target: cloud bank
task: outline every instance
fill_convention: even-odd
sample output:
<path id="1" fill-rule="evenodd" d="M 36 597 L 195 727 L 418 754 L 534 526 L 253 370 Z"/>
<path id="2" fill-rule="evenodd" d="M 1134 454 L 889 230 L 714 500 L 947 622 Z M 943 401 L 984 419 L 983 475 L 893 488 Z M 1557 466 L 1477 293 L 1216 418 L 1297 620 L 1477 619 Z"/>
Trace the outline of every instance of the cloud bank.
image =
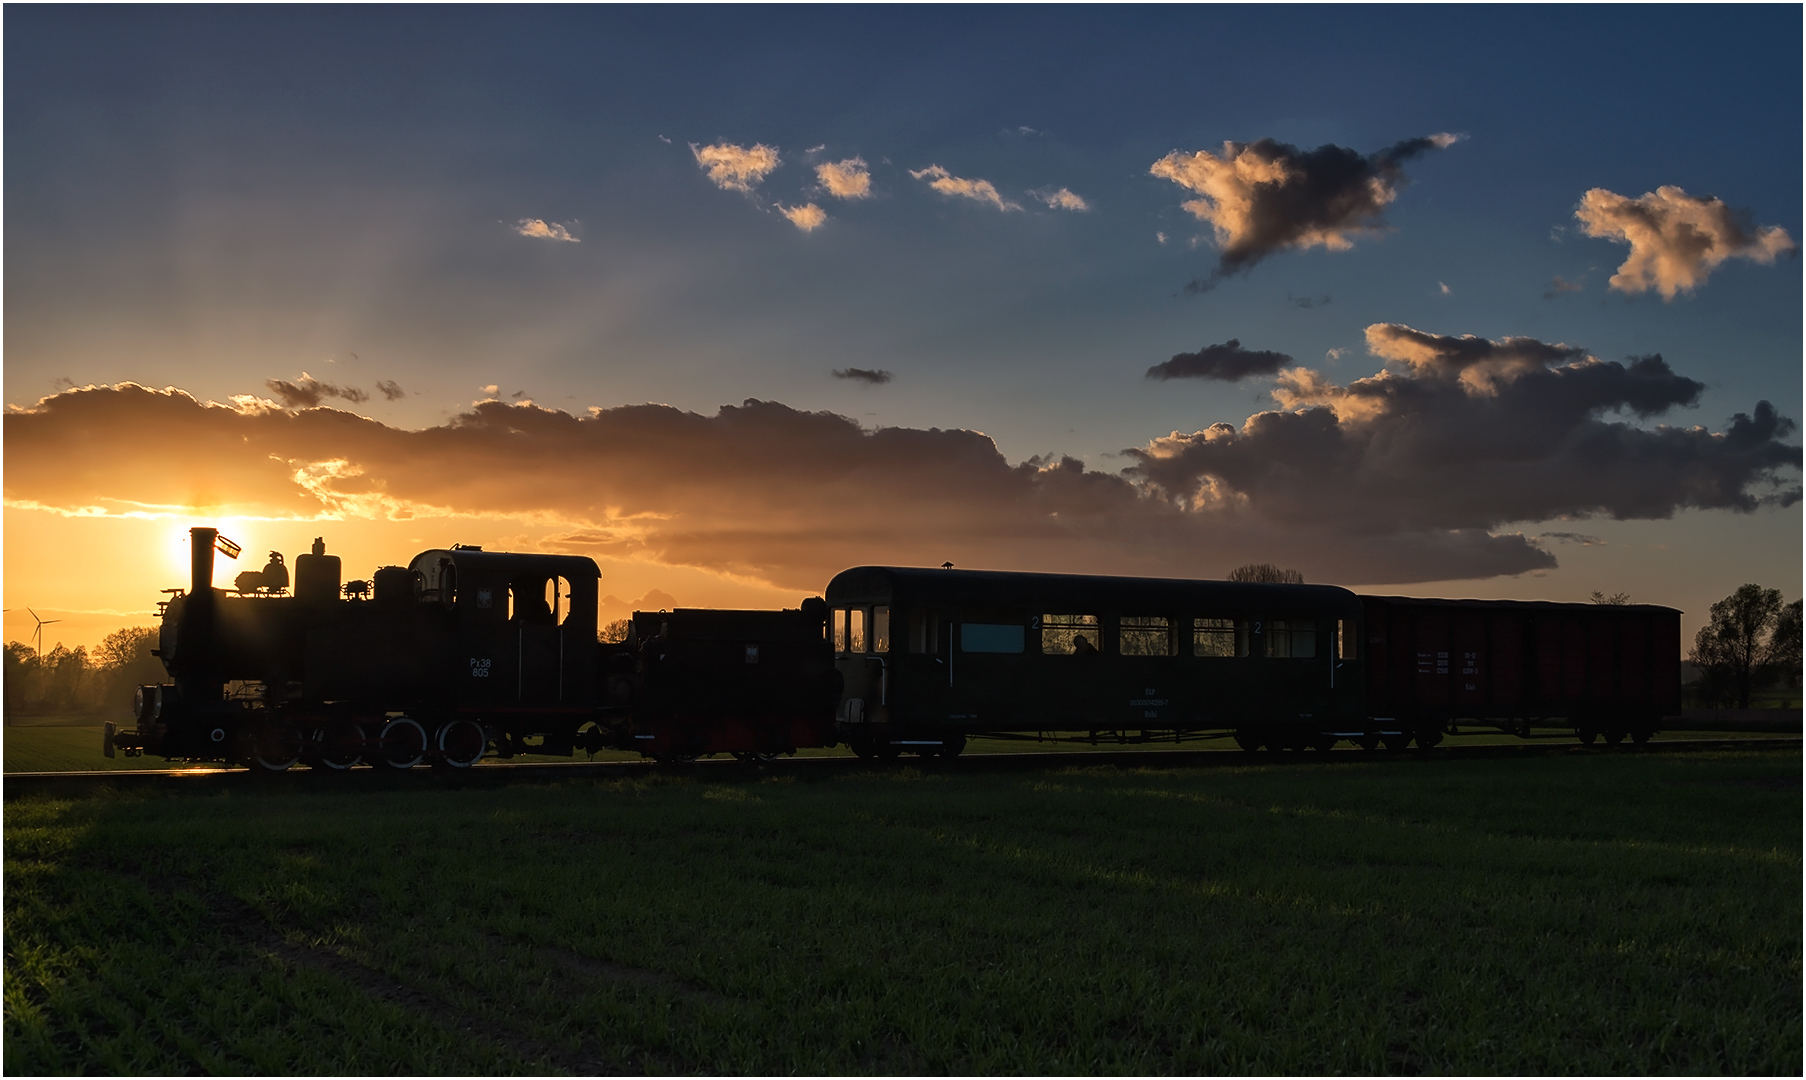
<path id="1" fill-rule="evenodd" d="M 1003 212 L 1023 210 L 1020 205 L 1002 198 L 995 186 L 988 181 L 980 179 L 967 179 L 953 176 L 941 166 L 931 165 L 921 170 L 911 170 L 910 175 L 917 180 L 926 179 L 934 190 L 948 196 L 970 199 L 990 206 Z"/>
<path id="2" fill-rule="evenodd" d="M 199 402 L 183 391 L 125 384 L 69 390 L 9 413 L 4 428 L 8 506 L 77 515 L 164 515 L 190 520 L 235 514 L 301 519 L 479 516 L 529 522 L 548 548 L 706 568 L 812 592 L 848 564 L 893 563 L 1213 577 L 1250 560 L 1294 565 L 1316 580 L 1401 583 L 1514 574 L 1555 564 L 1531 537 L 1491 531 L 1503 523 L 1568 516 L 1664 517 L 1683 507 L 1753 508 L 1796 501 L 1799 489 L 1780 490 L 1783 471 L 1799 469 L 1800 449 L 1778 441 L 1793 427 L 1765 402 L 1718 433 L 1699 428 L 1640 428 L 1604 415 L 1619 410 L 1648 416 L 1695 399 L 1700 389 L 1654 356 L 1619 365 L 1588 357 L 1523 366 L 1529 346 L 1447 338 L 1393 326 L 1370 336 L 1410 360 L 1344 388 L 1300 368 L 1285 372 L 1275 396 L 1282 408 L 1126 451 L 1134 464 L 1121 472 L 1094 471 L 1069 456 L 1009 463 L 985 434 L 967 430 L 864 428 L 850 418 L 751 399 L 708 416 L 653 404 L 592 409 L 584 416 L 522 403 L 482 401 L 443 425 L 410 432 L 331 408 L 284 409 Z M 1490 392 L 1461 379 L 1472 369 L 1492 371 Z"/>
<path id="3" fill-rule="evenodd" d="M 894 377 L 892 372 L 882 369 L 865 369 L 854 367 L 850 367 L 843 369 L 834 369 L 831 374 L 838 379 L 864 382 L 873 385 L 881 385 L 891 382 Z"/>
<path id="4" fill-rule="evenodd" d="M 1691 292 L 1725 261 L 1736 256 L 1771 265 L 1779 254 L 1797 249 L 1785 230 L 1777 226 L 1753 227 L 1745 214 L 1737 213 L 1716 197 L 1696 197 L 1675 186 L 1663 186 L 1634 200 L 1597 187 L 1586 192 L 1574 213 L 1587 235 L 1628 243 L 1631 252 L 1610 280 L 1610 287 L 1631 295 L 1655 289 L 1669 302 L 1681 291 Z"/>
<path id="5" fill-rule="evenodd" d="M 1284 249 L 1319 246 L 1342 251 L 1352 246 L 1354 236 L 1384 228 L 1382 212 L 1407 182 L 1402 165 L 1428 151 L 1445 148 L 1459 139 L 1455 135 L 1439 134 L 1406 140 L 1366 157 L 1351 149 L 1327 144 L 1309 152 L 1265 137 L 1252 143 L 1225 142 L 1221 155 L 1206 150 L 1170 153 L 1150 166 L 1150 174 L 1170 180 L 1198 196 L 1181 204 L 1185 210 L 1214 227 L 1220 262 L 1208 279 L 1193 282 L 1189 291 L 1205 291 L 1234 273 L 1247 271 L 1264 258 Z"/>
<path id="6" fill-rule="evenodd" d="M 834 197 L 851 200 L 868 198 L 871 194 L 871 178 L 866 162 L 859 156 L 832 163 L 818 164 L 815 169 L 821 188 Z"/>
<path id="7" fill-rule="evenodd" d="M 1194 378 L 1232 382 L 1257 374 L 1271 374 L 1294 362 L 1290 355 L 1278 352 L 1243 349 L 1238 339 L 1232 339 L 1222 344 L 1205 346 L 1196 352 L 1176 354 L 1169 360 L 1148 368 L 1145 378 L 1163 380 Z"/>
<path id="8" fill-rule="evenodd" d="M 1684 508 L 1749 510 L 1798 502 L 1801 449 L 1781 442 L 1795 427 L 1764 401 L 1717 433 L 1702 427 L 1640 427 L 1612 414 L 1648 419 L 1696 402 L 1705 385 L 1674 373 L 1659 355 L 1607 363 L 1574 347 L 1518 337 L 1499 340 L 1430 334 L 1397 324 L 1375 324 L 1366 331 L 1370 351 L 1392 362 L 1388 369 L 1341 387 L 1304 367 L 1284 371 L 1273 396 L 1281 408 L 1251 416 L 1238 428 L 1223 423 L 1189 434 L 1175 433 L 1128 452 L 1136 463 L 1128 473 L 1180 505 L 1234 507 L 1268 521 L 1303 528 L 1330 519 L 1355 536 L 1436 530 L 1487 530 L 1508 522 L 1590 517 L 1662 519 Z"/>
<path id="9" fill-rule="evenodd" d="M 699 147 L 695 144 L 690 145 L 693 155 L 710 180 L 721 189 L 749 193 L 769 174 L 782 163 L 777 148 L 755 143 L 751 148 L 723 143 Z"/>

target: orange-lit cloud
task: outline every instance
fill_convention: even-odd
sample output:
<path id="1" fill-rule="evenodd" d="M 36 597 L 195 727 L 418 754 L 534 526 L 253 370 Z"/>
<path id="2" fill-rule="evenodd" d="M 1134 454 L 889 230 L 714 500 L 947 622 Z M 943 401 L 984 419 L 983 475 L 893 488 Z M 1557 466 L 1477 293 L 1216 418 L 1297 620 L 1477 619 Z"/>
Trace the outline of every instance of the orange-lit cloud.
<path id="1" fill-rule="evenodd" d="M 777 148 L 755 143 L 751 148 L 723 143 L 699 147 L 693 143 L 690 147 L 697 162 L 712 182 L 722 189 L 750 193 L 764 178 L 782 163 Z"/>
<path id="2" fill-rule="evenodd" d="M 1050 208 L 1078 212 L 1086 212 L 1091 208 L 1085 199 L 1065 187 L 1054 189 L 1042 189 L 1030 193 Z"/>
<path id="3" fill-rule="evenodd" d="M 1554 558 L 1524 536 L 1487 531 L 1503 522 L 1595 513 L 1659 518 L 1682 506 L 1752 507 L 1777 498 L 1760 489 L 1800 453 L 1776 441 L 1789 427 L 1765 404 L 1720 435 L 1700 429 L 1640 429 L 1596 417 L 1600 410 L 1658 411 L 1699 391 L 1655 358 L 1624 365 L 1588 361 L 1518 374 L 1495 395 L 1477 395 L 1438 368 L 1383 374 L 1343 387 L 1296 377 L 1285 384 L 1291 408 L 1152 442 L 1127 454 L 1136 464 L 1120 473 L 1095 471 L 1068 457 L 1010 463 L 977 431 L 863 427 L 847 417 L 754 400 L 705 416 L 655 404 L 592 409 L 585 415 L 485 400 L 446 424 L 412 432 L 324 407 L 297 412 L 202 403 L 182 392 L 124 384 L 67 391 L 8 414 L 4 431 L 8 506 L 105 517 L 356 519 L 494 518 L 526 523 L 548 548 L 683 567 L 811 591 L 847 564 L 904 563 L 1215 576 L 1254 558 L 1298 566 L 1316 580 L 1410 581 L 1492 576 L 1551 566 Z"/>
<path id="4" fill-rule="evenodd" d="M 843 199 L 863 199 L 871 196 L 871 179 L 866 162 L 859 156 L 832 163 L 824 163 L 817 165 L 815 170 L 821 187 L 833 196 Z"/>
<path id="5" fill-rule="evenodd" d="M 578 243 L 579 239 L 571 234 L 565 225 L 547 222 L 536 218 L 524 218 L 519 220 L 512 229 L 519 234 L 526 237 Z"/>
<path id="6" fill-rule="evenodd" d="M 983 179 L 967 179 L 953 176 L 941 166 L 931 165 L 921 170 L 911 170 L 910 175 L 916 179 L 928 179 L 931 188 L 945 195 L 969 199 L 989 205 L 1001 211 L 1019 211 L 1023 208 L 1016 203 L 1003 199 L 993 184 Z"/>
<path id="7" fill-rule="evenodd" d="M 1220 155 L 1206 150 L 1170 153 L 1150 166 L 1150 174 L 1167 179 L 1199 196 L 1181 204 L 1185 210 L 1214 227 L 1221 257 L 1212 277 L 1192 283 L 1192 291 L 1205 291 L 1230 274 L 1248 269 L 1267 256 L 1283 249 L 1319 246 L 1338 251 L 1352 246 L 1354 236 L 1383 229 L 1382 212 L 1406 182 L 1402 164 L 1426 152 L 1451 146 L 1459 137 L 1441 134 L 1403 141 L 1369 156 L 1331 144 L 1307 151 L 1265 137 L 1252 143 L 1225 142 Z"/>
<path id="8" fill-rule="evenodd" d="M 812 202 L 802 206 L 785 207 L 780 204 L 778 208 L 780 213 L 799 229 L 805 232 L 812 231 L 825 223 L 829 216 L 816 204 Z"/>
<path id="9" fill-rule="evenodd" d="M 1801 449 L 1782 441 L 1795 427 L 1765 400 L 1717 433 L 1702 427 L 1640 426 L 1608 416 L 1624 412 L 1646 419 L 1696 403 L 1705 384 L 1675 374 L 1659 355 L 1606 363 L 1575 348 L 1518 337 L 1500 341 L 1429 334 L 1394 323 L 1368 327 L 1369 350 L 1401 366 L 1342 386 L 1307 368 L 1283 371 L 1273 395 L 1281 409 L 1252 415 L 1238 428 L 1223 423 L 1189 434 L 1176 433 L 1129 452 L 1137 464 L 1128 472 L 1174 500 L 1233 502 L 1265 520 L 1305 527 L 1330 519 L 1352 534 L 1495 528 L 1505 522 L 1605 515 L 1621 519 L 1662 519 L 1684 508 L 1751 510 L 1797 503 Z"/>
<path id="10" fill-rule="evenodd" d="M 1624 242 L 1630 246 L 1630 254 L 1610 279 L 1610 288 L 1633 294 L 1655 289 L 1669 302 L 1681 291 L 1691 292 L 1728 258 L 1739 257 L 1771 265 L 1779 254 L 1792 251 L 1797 247 L 1782 227 L 1774 226 L 1754 227 L 1746 218 L 1715 197 L 1693 197 L 1677 186 L 1663 186 L 1634 200 L 1600 188 L 1588 190 L 1574 213 L 1587 235 Z"/>

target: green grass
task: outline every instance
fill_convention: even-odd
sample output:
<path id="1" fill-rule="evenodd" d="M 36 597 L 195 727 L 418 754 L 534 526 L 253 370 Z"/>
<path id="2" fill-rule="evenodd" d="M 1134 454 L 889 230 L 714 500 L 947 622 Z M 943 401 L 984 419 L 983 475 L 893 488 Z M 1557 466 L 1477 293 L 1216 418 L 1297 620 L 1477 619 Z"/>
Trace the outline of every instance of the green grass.
<path id="1" fill-rule="evenodd" d="M 1754 751 L 1490 761 L 1347 761 L 1189 770 L 1087 768 L 1004 774 L 871 771 L 832 776 L 716 779 L 662 773 L 609 782 L 451 790 L 426 777 L 415 791 L 261 792 L 14 799 L 5 806 L 5 1046 L 8 1073 L 525 1073 L 627 1071 L 729 1073 L 1799 1073 L 1801 1066 L 1800 754 Z"/>

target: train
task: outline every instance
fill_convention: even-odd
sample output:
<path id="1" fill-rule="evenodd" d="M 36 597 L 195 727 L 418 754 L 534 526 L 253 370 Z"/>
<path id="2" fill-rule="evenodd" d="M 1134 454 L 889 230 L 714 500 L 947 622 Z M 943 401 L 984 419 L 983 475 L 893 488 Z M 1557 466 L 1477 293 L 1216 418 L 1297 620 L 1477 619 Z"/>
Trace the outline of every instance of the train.
<path id="1" fill-rule="evenodd" d="M 599 567 L 586 556 L 500 552 L 454 544 L 348 582 L 321 538 L 290 564 L 276 551 L 263 570 L 239 573 L 232 591 L 213 586 L 215 554 L 241 550 L 211 527 L 190 530 L 190 584 L 162 602 L 157 653 L 171 679 L 135 690 L 132 728 L 106 724 L 102 753 L 248 765 L 252 769 L 469 768 L 485 758 L 621 750 L 668 762 L 724 753 L 752 760 L 843 744 L 862 758 L 956 757 L 974 737 L 1121 744 L 1231 738 L 1246 751 L 1431 748 L 1464 729 L 1530 734 L 1534 726 L 1567 726 L 1582 743 L 1648 740 L 1680 706 L 1680 611 L 1665 607 L 1366 596 L 1335 586 L 866 566 L 844 570 L 795 609 L 634 611 L 623 641 L 599 637 Z"/>

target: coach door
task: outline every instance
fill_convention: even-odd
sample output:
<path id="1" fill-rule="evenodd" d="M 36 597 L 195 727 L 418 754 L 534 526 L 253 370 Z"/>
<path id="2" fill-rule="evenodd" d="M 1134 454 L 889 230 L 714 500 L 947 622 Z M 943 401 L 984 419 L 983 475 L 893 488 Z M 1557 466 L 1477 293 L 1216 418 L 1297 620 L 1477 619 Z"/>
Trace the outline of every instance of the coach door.
<path id="1" fill-rule="evenodd" d="M 882 722 L 886 720 L 890 685 L 891 609 L 884 605 L 836 607 L 830 613 L 829 632 L 832 640 L 836 667 L 844 679 L 840 719 L 850 722 Z"/>

